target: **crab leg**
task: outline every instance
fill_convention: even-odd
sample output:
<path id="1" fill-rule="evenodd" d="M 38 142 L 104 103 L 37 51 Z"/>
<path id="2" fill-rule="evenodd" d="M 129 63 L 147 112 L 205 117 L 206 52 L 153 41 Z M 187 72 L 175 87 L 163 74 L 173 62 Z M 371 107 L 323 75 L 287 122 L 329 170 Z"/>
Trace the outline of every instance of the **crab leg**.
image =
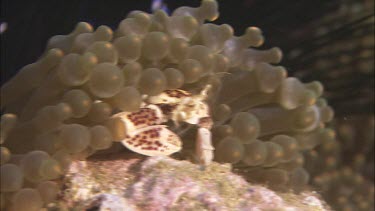
<path id="1" fill-rule="evenodd" d="M 202 127 L 198 129 L 197 136 L 196 149 L 196 153 L 199 163 L 204 166 L 208 166 L 211 162 L 213 159 L 213 155 L 214 147 L 212 146 L 211 137 L 211 133 L 209 129 Z"/>

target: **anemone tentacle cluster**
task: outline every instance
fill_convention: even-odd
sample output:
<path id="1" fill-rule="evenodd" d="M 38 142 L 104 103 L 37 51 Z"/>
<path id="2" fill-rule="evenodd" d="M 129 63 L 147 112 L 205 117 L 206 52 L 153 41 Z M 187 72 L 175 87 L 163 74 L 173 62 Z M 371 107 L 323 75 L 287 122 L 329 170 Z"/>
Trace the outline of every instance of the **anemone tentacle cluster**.
<path id="1" fill-rule="evenodd" d="M 234 36 L 232 27 L 226 24 L 218 25 L 206 22 L 218 18 L 218 3 L 213 0 L 203 0 L 198 8 L 182 7 L 175 10 L 170 17 L 160 9 L 151 14 L 138 11 L 131 12 L 114 31 L 106 26 L 99 26 L 95 31 L 89 23 L 80 22 L 69 35 L 56 35 L 49 40 L 45 52 L 39 60 L 22 68 L 17 75 L 1 87 L 2 102 L 0 107 L 4 113 L 1 118 L 1 190 L 2 206 L 14 210 L 38 210 L 56 199 L 60 184 L 58 180 L 73 159 L 83 159 L 98 151 L 108 149 L 127 136 L 126 128 L 120 119 L 111 116 L 118 111 L 132 112 L 139 110 L 143 102 L 143 96 L 155 96 L 168 89 L 181 89 L 197 94 L 210 83 L 208 102 L 214 122 L 212 130 L 216 162 L 233 163 L 235 170 L 247 176 L 250 181 L 263 182 L 275 188 L 291 187 L 299 190 L 307 184 L 309 176 L 303 167 L 304 159 L 303 153 L 324 142 L 332 142 L 335 133 L 324 125 L 333 118 L 333 111 L 322 97 L 323 88 L 320 82 L 303 83 L 296 78 L 287 76 L 286 68 L 277 65 L 282 57 L 282 51 L 277 47 L 266 50 L 259 50 L 264 41 L 261 30 L 256 27 L 249 27 L 242 36 Z M 195 127 L 188 127 L 180 135 L 184 143 L 180 156 L 188 160 L 194 148 Z"/>

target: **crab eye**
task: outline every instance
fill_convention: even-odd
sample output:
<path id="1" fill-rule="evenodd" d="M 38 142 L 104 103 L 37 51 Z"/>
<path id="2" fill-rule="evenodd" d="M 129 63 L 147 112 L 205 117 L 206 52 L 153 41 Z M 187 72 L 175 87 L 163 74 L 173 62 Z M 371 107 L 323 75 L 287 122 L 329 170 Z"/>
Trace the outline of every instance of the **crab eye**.
<path id="1" fill-rule="evenodd" d="M 179 115 L 179 116 L 181 119 L 185 119 L 186 117 L 186 113 L 185 112 L 181 112 Z"/>

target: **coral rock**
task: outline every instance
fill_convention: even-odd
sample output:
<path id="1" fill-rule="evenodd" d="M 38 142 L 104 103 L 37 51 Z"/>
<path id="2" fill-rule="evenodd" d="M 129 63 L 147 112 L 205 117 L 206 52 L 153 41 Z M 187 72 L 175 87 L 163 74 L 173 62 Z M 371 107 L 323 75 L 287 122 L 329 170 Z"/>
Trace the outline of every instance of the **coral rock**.
<path id="1" fill-rule="evenodd" d="M 314 193 L 306 192 L 299 195 L 288 193 L 277 193 L 262 186 L 249 184 L 241 177 L 231 172 L 230 165 L 214 163 L 204 170 L 198 166 L 187 161 L 180 161 L 165 157 L 150 157 L 146 159 L 138 157 L 127 158 L 123 155 L 104 160 L 98 159 L 73 162 L 65 179 L 66 188 L 63 195 L 63 200 L 67 207 L 78 209 L 119 210 L 271 210 L 328 210 L 324 204 Z"/>

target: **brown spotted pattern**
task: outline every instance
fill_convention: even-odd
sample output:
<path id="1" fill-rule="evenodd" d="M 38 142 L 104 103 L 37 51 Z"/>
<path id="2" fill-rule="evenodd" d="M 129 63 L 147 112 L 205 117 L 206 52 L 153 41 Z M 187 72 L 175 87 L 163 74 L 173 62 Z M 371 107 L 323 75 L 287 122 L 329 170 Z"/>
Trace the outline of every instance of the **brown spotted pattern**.
<path id="1" fill-rule="evenodd" d="M 150 126 L 139 130 L 132 136 L 126 138 L 122 142 L 126 147 L 133 151 L 141 154 L 150 156 L 161 155 L 169 155 L 180 150 L 181 148 L 181 142 L 179 137 L 174 133 L 168 129 L 167 129 L 165 125 L 153 125 L 155 126 Z"/>
<path id="2" fill-rule="evenodd" d="M 173 133 L 170 133 L 167 138 L 166 140 L 168 144 L 169 143 L 174 146 L 180 146 L 181 144 L 180 140 L 178 139 L 176 139 L 176 137 L 177 135 Z"/>
<path id="3" fill-rule="evenodd" d="M 163 146 L 162 145 L 159 140 L 161 136 L 161 135 L 160 131 L 164 128 L 161 127 L 159 128 L 154 128 L 147 130 L 141 132 L 132 137 L 133 138 L 128 139 L 127 143 L 135 147 L 139 148 L 143 150 L 161 150 L 159 149 Z"/>
<path id="4" fill-rule="evenodd" d="M 127 114 L 127 118 L 133 123 L 136 128 L 140 128 L 152 125 L 160 124 L 161 122 L 161 118 L 157 116 L 157 114 L 155 110 L 150 108 L 142 108 L 138 111 Z"/>
<path id="5" fill-rule="evenodd" d="M 177 89 L 174 89 L 170 90 L 165 90 L 164 93 L 166 93 L 169 97 L 176 98 L 190 97 L 191 95 L 192 94 L 188 92 L 183 90 Z"/>

